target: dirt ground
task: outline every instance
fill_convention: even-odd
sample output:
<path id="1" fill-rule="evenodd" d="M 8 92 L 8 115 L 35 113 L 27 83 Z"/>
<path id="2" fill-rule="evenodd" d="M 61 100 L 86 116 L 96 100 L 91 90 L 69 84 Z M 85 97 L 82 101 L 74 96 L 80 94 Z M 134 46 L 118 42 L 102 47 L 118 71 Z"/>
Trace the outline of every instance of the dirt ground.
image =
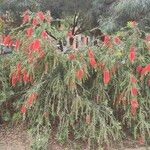
<path id="1" fill-rule="evenodd" d="M 19 126 L 15 127 L 0 127 L 0 150 L 31 150 L 30 148 L 31 138 L 30 138 L 28 133 L 24 127 L 22 126 Z M 85 147 L 87 146 L 83 146 L 83 148 L 73 148 L 69 145 L 65 146 L 63 146 L 59 144 L 54 140 L 52 140 L 49 145 L 49 149 L 47 150 L 89 150 L 89 149 Z M 112 149 L 115 150 L 148 150 L 144 147 L 139 148 L 135 145 L 133 146 L 137 148 L 124 148 Z M 150 150 L 150 148 L 147 149 Z"/>

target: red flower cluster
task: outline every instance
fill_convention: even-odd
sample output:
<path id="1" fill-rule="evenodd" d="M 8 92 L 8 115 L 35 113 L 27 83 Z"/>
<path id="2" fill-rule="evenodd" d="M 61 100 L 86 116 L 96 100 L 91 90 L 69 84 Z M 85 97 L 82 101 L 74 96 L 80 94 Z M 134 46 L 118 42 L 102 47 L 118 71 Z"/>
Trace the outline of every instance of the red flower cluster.
<path id="1" fill-rule="evenodd" d="M 27 70 L 26 69 L 25 67 L 23 70 L 22 76 L 23 74 L 23 82 L 25 83 L 29 83 L 27 82 L 32 83 L 33 81 L 32 76 L 28 74 Z"/>
<path id="2" fill-rule="evenodd" d="M 32 24 L 33 26 L 37 26 L 38 22 L 36 18 L 33 18 L 32 20 Z"/>
<path id="3" fill-rule="evenodd" d="M 137 65 L 136 71 L 139 73 L 141 73 L 143 68 L 142 67 L 140 64 L 138 67 Z"/>
<path id="4" fill-rule="evenodd" d="M 35 39 L 30 45 L 29 47 L 31 48 L 29 49 L 35 52 L 36 51 L 40 51 L 40 47 L 41 43 L 39 39 Z"/>
<path id="5" fill-rule="evenodd" d="M 96 62 L 95 58 L 90 58 L 90 63 L 93 68 L 96 64 Z"/>
<path id="6" fill-rule="evenodd" d="M 27 107 L 28 105 L 30 107 L 31 107 L 33 103 L 37 98 L 38 94 L 36 93 L 32 93 L 28 98 L 27 102 L 27 106 L 25 106 L 26 105 L 22 105 L 21 110 L 21 111 L 22 114 L 26 114 L 27 111 Z"/>
<path id="7" fill-rule="evenodd" d="M 141 74 L 145 74 L 149 72 L 150 72 L 150 64 L 147 64 L 146 67 L 143 68 Z"/>
<path id="8" fill-rule="evenodd" d="M 37 98 L 38 94 L 37 93 L 33 93 L 28 97 L 27 104 L 30 108 L 31 107 L 33 103 Z"/>
<path id="9" fill-rule="evenodd" d="M 75 59 L 76 55 L 75 57 L 75 54 L 71 53 L 69 55 L 68 53 L 68 58 L 71 60 Z"/>
<path id="10" fill-rule="evenodd" d="M 114 43 L 117 45 L 119 45 L 121 41 L 119 37 L 117 36 L 115 37 L 114 38 Z"/>
<path id="11" fill-rule="evenodd" d="M 139 107 L 139 103 L 138 103 L 137 99 L 132 99 L 131 102 L 131 112 L 134 117 L 136 114 L 137 108 Z"/>
<path id="12" fill-rule="evenodd" d="M 73 36 L 72 31 L 68 31 L 67 36 L 67 37 L 72 38 Z"/>
<path id="13" fill-rule="evenodd" d="M 89 58 L 93 58 L 94 56 L 94 54 L 92 50 L 90 49 L 88 49 L 88 56 Z"/>
<path id="14" fill-rule="evenodd" d="M 107 35 L 104 36 L 104 42 L 103 40 L 104 45 L 108 45 L 110 41 L 110 37 Z"/>
<path id="15" fill-rule="evenodd" d="M 29 50 L 27 54 L 28 56 L 28 62 L 31 63 L 37 61 L 38 57 L 40 59 L 44 59 L 42 58 L 46 55 L 45 54 L 44 50 L 41 49 L 41 43 L 40 39 L 34 39 L 30 44 L 29 46 Z M 35 54 L 36 53 L 36 55 L 32 55 Z"/>
<path id="16" fill-rule="evenodd" d="M 26 114 L 27 110 L 27 108 L 23 105 L 21 108 L 21 112 L 24 114 Z"/>
<path id="17" fill-rule="evenodd" d="M 135 58 L 135 49 L 136 51 L 135 47 L 131 47 L 130 49 L 130 53 L 129 58 L 132 64 L 134 62 Z"/>
<path id="18" fill-rule="evenodd" d="M 133 75 L 130 79 L 131 84 L 132 83 L 136 83 L 137 81 L 137 80 Z"/>
<path id="19" fill-rule="evenodd" d="M 130 79 L 131 85 L 132 85 L 131 90 L 131 94 L 132 98 L 131 103 L 131 113 L 134 117 L 136 114 L 136 112 L 139 104 L 138 103 L 137 99 L 138 89 L 136 87 L 137 80 L 136 79 L 133 75 Z"/>
<path id="20" fill-rule="evenodd" d="M 76 75 L 77 79 L 82 80 L 82 79 L 84 75 L 84 70 L 81 68 L 76 71 Z"/>
<path id="21" fill-rule="evenodd" d="M 36 16 L 41 20 L 39 21 L 44 21 L 45 17 L 44 13 L 40 11 L 41 12 L 37 12 Z"/>
<path id="22" fill-rule="evenodd" d="M 103 81 L 106 86 L 109 82 L 110 80 L 110 74 L 109 69 L 106 68 L 103 73 Z"/>
<path id="23" fill-rule="evenodd" d="M 138 95 L 137 94 L 137 88 L 133 87 L 131 89 L 131 94 L 134 96 Z"/>
<path id="24" fill-rule="evenodd" d="M 30 18 L 31 17 L 27 14 L 26 13 L 23 17 L 23 24 L 28 22 Z"/>
<path id="25" fill-rule="evenodd" d="M 25 30 L 27 37 L 31 37 L 33 34 L 33 29 L 30 27 Z"/>
<path id="26" fill-rule="evenodd" d="M 17 81 L 18 82 L 22 82 L 23 81 L 25 83 L 30 82 L 28 83 L 32 83 L 32 76 L 28 74 L 26 69 L 25 67 L 22 71 L 21 66 L 21 62 L 19 62 L 16 66 L 16 68 L 14 72 L 13 74 L 12 72 L 11 81 L 12 86 L 16 86 Z"/>
<path id="27" fill-rule="evenodd" d="M 10 35 L 6 35 L 8 36 L 4 37 L 3 44 L 6 46 L 11 46 L 12 45 L 12 41 Z"/>
<path id="28" fill-rule="evenodd" d="M 40 12 L 37 12 L 35 17 L 32 19 L 32 25 L 35 26 L 38 24 L 38 20 L 40 21 L 44 21 L 45 17 L 44 13 L 40 11 Z M 29 16 L 29 12 L 27 11 L 23 15 L 23 24 L 27 23 L 28 22 L 30 21 L 30 16 Z M 37 19 L 39 19 L 37 20 Z"/>
<path id="29" fill-rule="evenodd" d="M 16 66 L 16 70 L 15 71 L 12 75 L 11 80 L 12 86 L 16 86 L 17 81 L 19 81 L 20 83 L 21 79 L 21 62 L 19 62 Z"/>
<path id="30" fill-rule="evenodd" d="M 47 38 L 48 35 L 46 31 L 44 31 L 46 30 L 42 31 L 41 35 L 43 39 Z"/>
<path id="31" fill-rule="evenodd" d="M 15 47 L 16 51 L 17 50 L 19 49 L 21 43 L 20 40 L 16 40 Z"/>
<path id="32" fill-rule="evenodd" d="M 29 22 L 30 18 L 29 13 L 28 11 L 25 11 L 23 15 L 23 24 Z"/>
<path id="33" fill-rule="evenodd" d="M 96 60 L 95 60 L 93 51 L 90 49 L 88 51 L 88 55 L 90 63 L 91 66 L 94 67 L 95 67 L 96 63 Z"/>

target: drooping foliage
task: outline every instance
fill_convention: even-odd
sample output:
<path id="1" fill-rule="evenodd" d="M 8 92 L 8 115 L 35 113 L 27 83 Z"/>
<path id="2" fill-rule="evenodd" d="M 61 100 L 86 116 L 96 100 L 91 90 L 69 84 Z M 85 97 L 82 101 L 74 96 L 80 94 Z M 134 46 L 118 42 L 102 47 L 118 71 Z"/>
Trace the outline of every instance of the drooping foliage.
<path id="1" fill-rule="evenodd" d="M 96 142 L 99 146 L 110 145 L 114 141 L 121 140 L 125 136 L 121 133 L 129 133 L 136 139 L 142 139 L 144 142 L 149 141 L 150 133 L 150 100 L 150 43 L 150 35 L 144 33 L 147 38 L 143 37 L 143 32 L 137 26 L 136 22 L 130 22 L 127 27 L 131 29 L 126 32 L 126 29 L 119 32 L 118 35 L 105 35 L 104 42 L 97 47 L 84 47 L 78 51 L 72 50 L 67 53 L 60 52 L 57 48 L 55 42 L 48 35 L 46 31 L 51 32 L 55 37 L 60 36 L 60 32 L 51 26 L 51 21 L 48 15 L 41 12 L 34 14 L 26 12 L 23 18 L 23 25 L 18 29 L 13 30 L 10 36 L 5 37 L 3 43 L 8 46 L 13 42 L 15 46 L 11 57 L 0 57 L 3 65 L 7 64 L 6 76 L 5 80 L 8 85 L 11 86 L 12 94 L 15 98 L 13 105 L 16 112 L 20 112 L 23 119 L 27 120 L 34 138 L 33 143 L 35 149 L 47 149 L 47 144 L 53 128 L 56 132 L 56 138 L 61 142 L 63 142 L 71 137 L 76 140 L 88 140 L 90 144 Z M 3 73 L 5 68 L 1 67 Z"/>

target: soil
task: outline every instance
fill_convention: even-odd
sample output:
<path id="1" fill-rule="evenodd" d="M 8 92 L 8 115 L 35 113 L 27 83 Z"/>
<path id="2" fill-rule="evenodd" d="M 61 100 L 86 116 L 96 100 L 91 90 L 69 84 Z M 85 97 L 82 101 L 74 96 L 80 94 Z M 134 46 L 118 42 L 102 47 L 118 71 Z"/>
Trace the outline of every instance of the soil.
<path id="1" fill-rule="evenodd" d="M 28 133 L 26 129 L 23 125 L 18 126 L 14 127 L 2 126 L 0 128 L 0 150 L 31 150 L 30 147 L 31 142 L 31 138 Z M 48 150 L 90 150 L 87 148 L 87 144 L 77 144 L 76 146 L 71 144 L 62 145 L 58 144 L 55 139 L 51 139 L 50 141 Z M 111 150 L 150 150 L 150 147 L 146 149 L 146 147 L 138 147 L 135 142 L 131 141 L 126 141 L 125 140 L 124 145 L 129 148 L 114 148 Z"/>

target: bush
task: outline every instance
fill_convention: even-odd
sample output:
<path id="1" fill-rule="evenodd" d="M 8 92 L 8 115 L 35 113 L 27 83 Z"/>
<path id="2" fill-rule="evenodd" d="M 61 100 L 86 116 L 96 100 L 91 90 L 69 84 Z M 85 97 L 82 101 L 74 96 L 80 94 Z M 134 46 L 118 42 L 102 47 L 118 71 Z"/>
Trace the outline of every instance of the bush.
<path id="1" fill-rule="evenodd" d="M 150 133 L 150 110 L 149 112 L 150 104 L 149 100 L 150 96 L 150 63 L 150 53 L 149 46 L 150 36 L 139 30 L 134 22 L 129 23 L 130 29 L 128 30 L 124 29 L 115 35 L 110 36 L 106 35 L 104 41 L 98 47 L 94 46 L 89 48 L 85 47 L 78 51 L 71 50 L 68 54 L 59 51 L 56 47 L 56 42 L 46 33 L 50 33 L 56 37 L 60 37 L 60 32 L 51 26 L 50 16 L 41 12 L 34 14 L 30 14 L 27 11 L 24 15 L 24 23 L 20 28 L 13 31 L 11 37 L 7 36 L 4 41 L 5 45 L 10 44 L 11 38 L 16 39 L 15 44 L 16 45 L 9 61 L 10 71 L 10 76 L 13 92 L 18 95 L 15 101 L 15 109 L 21 110 L 22 116 L 28 123 L 34 138 L 33 144 L 33 149 L 47 149 L 47 144 L 51 131 L 55 129 L 57 138 L 60 142 L 64 142 L 71 137 L 75 140 L 87 140 L 93 143 L 97 143 L 100 147 L 104 144 L 111 145 L 113 141 L 117 141 L 122 139 L 127 132 L 136 139 L 148 140 Z"/>

